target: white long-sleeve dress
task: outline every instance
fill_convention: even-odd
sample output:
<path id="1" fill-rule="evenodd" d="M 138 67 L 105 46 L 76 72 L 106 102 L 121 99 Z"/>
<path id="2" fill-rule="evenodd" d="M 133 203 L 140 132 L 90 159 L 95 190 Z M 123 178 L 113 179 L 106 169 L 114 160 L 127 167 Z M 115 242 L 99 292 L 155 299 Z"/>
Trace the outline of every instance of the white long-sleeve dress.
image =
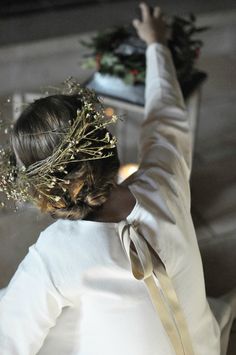
<path id="1" fill-rule="evenodd" d="M 108 223 L 78 220 L 79 221 L 58 220 L 41 233 L 36 243 L 29 248 L 29 252 L 18 268 L 0 302 L 0 355 L 31 355 L 35 354 L 68 355 L 174 355 L 175 353 L 158 315 L 155 311 L 148 292 L 143 280 L 134 279 L 129 261 L 122 244 L 120 226 L 137 221 L 141 234 L 163 261 L 174 286 L 187 323 L 195 355 L 220 355 L 220 329 L 210 309 L 206 298 L 202 264 L 190 211 L 190 196 L 189 179 L 191 168 L 191 140 L 188 121 L 183 100 L 176 77 L 170 52 L 165 46 L 155 43 L 148 46 L 146 54 L 147 60 L 146 94 L 145 118 L 141 128 L 140 145 L 140 169 L 125 182 L 136 200 L 135 206 L 125 220 L 118 223 Z"/>

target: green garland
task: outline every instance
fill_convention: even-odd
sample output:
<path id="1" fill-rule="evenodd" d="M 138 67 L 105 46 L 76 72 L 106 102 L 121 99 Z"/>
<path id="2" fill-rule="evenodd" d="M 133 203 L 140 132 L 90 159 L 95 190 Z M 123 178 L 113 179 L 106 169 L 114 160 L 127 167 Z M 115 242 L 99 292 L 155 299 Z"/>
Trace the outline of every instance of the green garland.
<path id="1" fill-rule="evenodd" d="M 135 31 L 129 26 L 111 28 L 102 32 L 98 32 L 89 42 L 81 41 L 81 44 L 88 48 L 92 49 L 92 53 L 85 58 L 82 67 L 85 68 L 96 68 L 97 71 L 103 74 L 109 74 L 123 79 L 125 83 L 133 85 L 138 84 L 144 84 L 145 80 L 145 46 L 143 41 L 139 40 Z M 195 34 L 205 31 L 208 27 L 196 27 L 196 17 L 191 14 L 185 18 L 174 16 L 169 24 L 170 30 L 170 35 L 168 39 L 168 46 L 172 54 L 177 73 L 178 78 L 181 84 L 190 80 L 194 73 L 196 73 L 195 64 L 200 54 L 200 50 L 203 45 L 202 41 L 194 38 Z"/>

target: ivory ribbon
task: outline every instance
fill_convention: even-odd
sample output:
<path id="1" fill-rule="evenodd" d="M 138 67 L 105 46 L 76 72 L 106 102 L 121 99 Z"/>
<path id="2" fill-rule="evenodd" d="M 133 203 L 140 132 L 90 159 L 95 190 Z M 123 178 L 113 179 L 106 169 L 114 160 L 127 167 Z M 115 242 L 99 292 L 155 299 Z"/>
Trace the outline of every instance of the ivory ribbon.
<path id="1" fill-rule="evenodd" d="M 119 235 L 124 249 L 127 255 L 131 265 L 131 269 L 134 277 L 139 280 L 143 280 L 148 290 L 153 304 L 161 320 L 163 326 L 169 338 L 176 355 L 194 355 L 191 341 L 186 322 L 175 291 L 170 278 L 168 276 L 164 264 L 156 253 L 152 252 L 146 240 L 138 230 L 138 225 L 136 221 L 130 224 L 126 222 L 121 222 L 119 226 Z M 159 287 L 157 281 L 158 279 Z"/>

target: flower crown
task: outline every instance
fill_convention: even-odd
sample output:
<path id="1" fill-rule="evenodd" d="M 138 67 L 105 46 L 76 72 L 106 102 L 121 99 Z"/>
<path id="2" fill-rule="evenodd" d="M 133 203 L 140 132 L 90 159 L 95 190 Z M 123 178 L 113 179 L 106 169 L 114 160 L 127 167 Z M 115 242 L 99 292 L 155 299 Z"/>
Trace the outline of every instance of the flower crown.
<path id="1" fill-rule="evenodd" d="M 108 158 L 114 154 L 110 150 L 116 147 L 117 141 L 105 128 L 112 123 L 116 122 L 118 116 L 114 115 L 107 120 L 103 104 L 93 91 L 82 87 L 72 77 L 63 82 L 62 87 L 50 87 L 51 94 L 55 94 L 72 95 L 78 95 L 81 103 L 81 108 L 77 110 L 77 114 L 73 121 L 69 121 L 68 130 L 65 132 L 55 132 L 58 134 L 63 134 L 63 138 L 51 156 L 26 167 L 17 165 L 15 154 L 10 146 L 0 149 L 0 191 L 5 193 L 7 200 L 11 200 L 23 202 L 36 202 L 29 191 L 32 187 L 37 191 L 38 197 L 45 197 L 52 203 L 59 203 L 61 198 L 59 194 L 55 194 L 53 190 L 56 186 L 60 186 L 63 193 L 66 185 L 70 184 L 70 180 L 67 178 L 68 174 L 67 168 L 68 164 L 92 160 Z M 101 135 L 96 135 L 97 130 L 104 132 L 104 136 L 100 138 Z M 5 202 L 0 202 L 1 206 L 5 206 Z M 46 95 L 50 94 L 47 90 Z"/>

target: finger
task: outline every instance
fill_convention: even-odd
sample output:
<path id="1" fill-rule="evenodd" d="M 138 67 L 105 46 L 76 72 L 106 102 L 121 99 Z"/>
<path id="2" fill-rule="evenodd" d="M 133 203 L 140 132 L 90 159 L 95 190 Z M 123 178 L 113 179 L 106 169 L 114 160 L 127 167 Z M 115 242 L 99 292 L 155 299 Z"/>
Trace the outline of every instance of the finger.
<path id="1" fill-rule="evenodd" d="M 138 6 L 140 6 L 142 15 L 142 20 L 144 21 L 148 21 L 146 20 L 150 19 L 151 15 L 150 13 L 150 9 L 146 3 L 142 3 Z"/>
<path id="2" fill-rule="evenodd" d="M 137 30 L 139 26 L 140 26 L 141 22 L 140 20 L 136 19 L 135 18 L 132 22 L 133 25 Z"/>
<path id="3" fill-rule="evenodd" d="M 155 18 L 159 18 L 161 14 L 161 8 L 159 7 L 154 7 L 153 15 Z"/>

